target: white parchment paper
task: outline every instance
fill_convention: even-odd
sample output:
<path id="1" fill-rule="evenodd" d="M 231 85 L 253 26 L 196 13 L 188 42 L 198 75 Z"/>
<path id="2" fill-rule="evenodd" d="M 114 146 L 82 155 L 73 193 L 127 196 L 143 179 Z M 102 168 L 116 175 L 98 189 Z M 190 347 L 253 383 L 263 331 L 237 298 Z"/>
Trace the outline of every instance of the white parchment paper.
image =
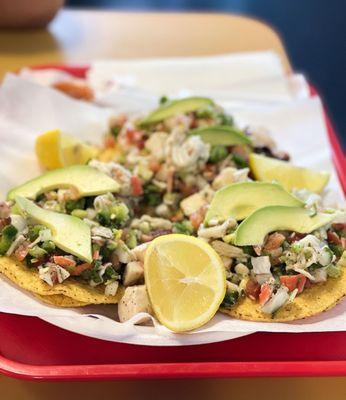
<path id="1" fill-rule="evenodd" d="M 233 75 L 231 84 L 239 87 L 238 94 L 231 96 L 228 90 L 219 89 L 216 79 L 208 88 L 204 81 L 203 94 L 211 94 L 233 115 L 240 126 L 259 125 L 267 127 L 281 149 L 289 152 L 295 164 L 330 172 L 332 177 L 328 185 L 326 198 L 329 203 L 343 204 L 344 197 L 330 157 L 330 149 L 323 117 L 321 103 L 318 97 L 309 98 L 305 80 L 301 77 L 289 78 L 284 76 L 275 56 L 270 73 L 270 62 L 264 64 L 263 59 L 268 60 L 268 54 L 256 54 L 251 57 L 247 55 L 253 67 L 261 65 L 268 70 L 262 81 L 255 70 L 256 80 L 250 73 L 248 82 L 242 71 L 239 77 L 239 83 Z M 115 321 L 115 306 L 92 306 L 79 309 L 61 309 L 43 304 L 11 283 L 5 277 L 0 277 L 0 311 L 11 313 L 36 316 L 69 330 L 101 339 L 149 345 L 182 345 L 213 342 L 237 337 L 257 331 L 290 332 L 338 331 L 346 329 L 346 302 L 342 302 L 333 309 L 318 316 L 291 323 L 261 323 L 234 320 L 218 313 L 208 324 L 195 331 L 184 334 L 174 334 L 153 320 L 154 326 L 141 327 L 134 325 L 140 315 L 124 324 Z M 89 104 L 78 102 L 39 84 L 10 76 L 0 90 L 0 137 L 1 141 L 0 176 L 0 191 L 2 198 L 10 187 L 36 175 L 38 170 L 33 150 L 34 138 L 47 129 L 60 128 L 81 138 L 95 142 L 100 141 L 111 112 Z M 189 59 L 182 61 L 159 61 L 158 65 L 172 66 L 170 78 L 176 83 L 170 85 L 171 92 L 199 93 L 197 78 L 192 80 L 196 87 L 180 86 L 179 77 L 183 77 L 185 84 L 198 66 L 198 59 Z M 143 102 L 152 102 L 157 99 L 157 93 L 143 86 L 136 90 L 136 83 L 131 86 L 120 86 L 126 107 L 130 109 L 134 98 L 141 98 Z M 146 71 L 154 74 L 156 63 L 143 61 Z M 215 74 L 221 58 L 208 57 Z M 107 77 L 117 63 L 102 63 Z M 165 90 L 166 78 L 158 76 L 155 85 Z M 123 111 L 124 104 L 108 102 L 116 112 Z M 138 66 L 128 61 L 125 65 L 131 67 L 131 75 L 135 77 Z M 275 90 L 278 81 L 285 82 L 286 92 Z M 221 65 L 219 73 L 226 78 L 228 69 Z M 269 99 L 259 96 L 267 90 L 272 93 Z M 97 65 L 99 84 L 103 75 Z M 144 73 L 140 68 L 139 81 Z M 294 81 L 294 89 L 288 83 Z M 30 104 L 30 111 L 24 109 Z M 138 102 L 131 109 L 137 108 Z M 128 90 L 128 96 L 123 95 Z"/>

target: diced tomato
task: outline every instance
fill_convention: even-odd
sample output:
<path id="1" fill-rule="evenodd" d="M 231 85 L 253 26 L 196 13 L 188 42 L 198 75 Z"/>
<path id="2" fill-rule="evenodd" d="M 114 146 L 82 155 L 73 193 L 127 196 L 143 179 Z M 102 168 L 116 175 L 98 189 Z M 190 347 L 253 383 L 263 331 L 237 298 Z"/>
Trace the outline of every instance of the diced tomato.
<path id="1" fill-rule="evenodd" d="M 205 167 L 203 174 L 203 175 L 207 180 L 210 179 L 214 178 L 216 174 L 216 165 L 210 164 L 206 164 Z"/>
<path id="2" fill-rule="evenodd" d="M 74 267 L 76 264 L 76 262 L 67 257 L 63 256 L 53 256 L 53 259 L 54 263 L 62 267 Z"/>
<path id="3" fill-rule="evenodd" d="M 306 289 L 310 288 L 313 284 L 309 279 L 307 279 L 305 284 L 304 289 Z"/>
<path id="4" fill-rule="evenodd" d="M 245 292 L 247 296 L 254 300 L 257 300 L 259 297 L 261 289 L 261 286 L 255 281 L 251 279 L 247 282 L 245 289 Z"/>
<path id="5" fill-rule="evenodd" d="M 151 159 L 149 162 L 149 166 L 150 170 L 154 172 L 155 173 L 159 171 L 161 167 L 161 164 L 155 159 Z"/>
<path id="6" fill-rule="evenodd" d="M 256 245 L 254 246 L 253 247 L 254 252 L 255 250 L 256 255 L 261 256 L 262 250 L 262 246 L 260 245 Z"/>
<path id="7" fill-rule="evenodd" d="M 341 244 L 344 250 L 345 248 L 346 250 L 346 238 L 343 237 L 339 240 L 341 240 Z"/>
<path id="8" fill-rule="evenodd" d="M 136 130 L 132 129 L 127 129 L 126 134 L 126 138 L 128 143 L 137 147 L 140 149 L 144 148 L 144 144 L 145 142 L 143 138 L 143 134 L 145 134 L 141 131 Z"/>
<path id="9" fill-rule="evenodd" d="M 11 223 L 11 218 L 9 217 L 5 218 L 0 218 L 0 230 Z"/>
<path id="10" fill-rule="evenodd" d="M 299 276 L 297 285 L 298 293 L 302 293 L 305 287 L 307 280 L 308 280 L 307 277 L 301 274 L 299 275 L 301 276 Z"/>
<path id="11" fill-rule="evenodd" d="M 178 182 L 178 188 L 179 190 L 183 195 L 185 197 L 189 196 L 197 192 L 198 190 L 195 186 L 191 186 L 186 184 L 182 182 Z"/>
<path id="12" fill-rule="evenodd" d="M 105 138 L 104 143 L 105 147 L 108 148 L 114 148 L 116 144 L 115 138 L 113 136 L 109 135 L 108 134 Z"/>
<path id="13" fill-rule="evenodd" d="M 297 274 L 299 275 L 284 275 L 280 277 L 280 281 L 283 285 L 287 287 L 290 293 L 291 292 L 296 288 L 298 289 L 298 293 L 301 293 L 304 289 L 307 280 L 306 276 L 302 274 Z"/>
<path id="14" fill-rule="evenodd" d="M 290 243 L 290 244 L 296 241 L 303 239 L 306 235 L 307 234 L 296 233 L 298 232 L 293 232 L 287 239 L 288 243 Z"/>
<path id="15" fill-rule="evenodd" d="M 5 220 L 9 218 L 11 213 L 11 208 L 8 203 L 4 201 L 0 201 L 0 219 L 5 219 Z"/>
<path id="16" fill-rule="evenodd" d="M 79 275 L 84 271 L 91 268 L 92 267 L 91 264 L 87 263 L 82 263 L 84 264 L 77 265 L 74 269 L 70 271 L 70 274 L 74 276 L 78 276 Z"/>
<path id="17" fill-rule="evenodd" d="M 184 219 L 184 215 L 181 210 L 178 210 L 177 213 L 170 218 L 172 222 L 176 222 L 180 221 Z"/>
<path id="18" fill-rule="evenodd" d="M 189 127 L 190 129 L 197 128 L 198 126 L 198 121 L 194 114 L 191 114 L 190 126 Z"/>
<path id="19" fill-rule="evenodd" d="M 143 190 L 141 182 L 138 176 L 135 175 L 131 177 L 132 192 L 133 196 L 139 196 L 143 194 Z"/>
<path id="20" fill-rule="evenodd" d="M 241 145 L 234 145 L 236 146 L 232 146 L 231 149 L 232 154 L 234 154 L 238 155 L 242 157 L 247 161 L 248 160 L 250 151 L 249 150 L 247 146 Z"/>
<path id="21" fill-rule="evenodd" d="M 99 257 L 99 250 L 95 250 L 93 253 L 93 260 L 97 260 Z"/>
<path id="22" fill-rule="evenodd" d="M 280 247 L 285 240 L 285 236 L 277 232 L 274 233 L 269 235 L 267 239 L 263 249 L 266 251 L 269 251 L 274 250 Z"/>
<path id="23" fill-rule="evenodd" d="M 272 293 L 272 287 L 267 283 L 265 283 L 261 285 L 259 297 L 259 301 L 260 305 L 264 305 L 269 299 Z"/>
<path id="24" fill-rule="evenodd" d="M 169 168 L 167 172 L 167 182 L 166 180 L 167 186 L 167 192 L 170 193 L 173 191 L 174 179 L 175 170 L 173 168 Z"/>
<path id="25" fill-rule="evenodd" d="M 22 244 L 15 250 L 14 254 L 15 258 L 19 261 L 23 261 L 26 256 L 27 256 L 29 249 L 28 244 Z"/>
<path id="26" fill-rule="evenodd" d="M 341 233 L 342 233 L 346 234 L 346 223 L 336 223 L 332 224 L 332 227 L 337 231 Z"/>
<path id="27" fill-rule="evenodd" d="M 328 231 L 327 234 L 328 243 L 329 242 L 336 244 L 341 244 L 341 242 L 340 238 L 336 233 L 332 231 Z"/>
<path id="28" fill-rule="evenodd" d="M 197 211 L 190 215 L 189 219 L 194 229 L 197 230 L 202 223 L 205 217 L 205 215 L 207 211 L 207 207 L 203 206 L 197 210 Z"/>

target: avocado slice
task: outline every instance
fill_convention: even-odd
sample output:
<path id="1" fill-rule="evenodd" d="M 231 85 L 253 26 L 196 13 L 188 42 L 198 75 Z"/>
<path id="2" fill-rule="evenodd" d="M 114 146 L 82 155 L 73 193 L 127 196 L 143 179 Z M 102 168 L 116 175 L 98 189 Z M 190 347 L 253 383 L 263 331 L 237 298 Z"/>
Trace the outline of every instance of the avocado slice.
<path id="1" fill-rule="evenodd" d="M 23 197 L 16 197 L 15 199 L 16 203 L 24 217 L 28 217 L 32 219 L 36 222 L 45 226 L 51 230 L 52 234 L 52 240 L 58 248 L 70 254 L 74 255 L 84 261 L 91 263 L 92 261 L 91 236 L 90 226 L 79 218 L 43 209 L 31 201 Z"/>
<path id="2" fill-rule="evenodd" d="M 311 217 L 311 211 L 300 207 L 274 206 L 266 206 L 255 211 L 240 224 L 232 236 L 232 243 L 238 246 L 255 245 L 262 245 L 267 234 L 274 231 L 280 231 L 285 230 L 307 234 L 327 224 L 333 220 L 333 216 L 325 214 L 317 214 Z"/>
<path id="3" fill-rule="evenodd" d="M 143 119 L 140 123 L 140 125 L 147 125 L 159 122 L 165 119 L 180 113 L 186 113 L 195 111 L 201 108 L 209 106 L 215 104 L 211 99 L 203 97 L 189 97 L 177 100 L 169 101 L 165 103 L 153 111 Z"/>
<path id="4" fill-rule="evenodd" d="M 223 125 L 217 125 L 213 126 L 209 126 L 197 128 L 189 131 L 188 134 L 191 135 L 196 135 L 200 136 L 203 141 L 212 145 L 222 145 L 226 146 L 239 145 L 246 145 L 251 144 L 250 138 L 245 135 L 242 131 L 234 127 Z"/>
<path id="5" fill-rule="evenodd" d="M 283 185 L 286 190 L 299 189 L 307 189 L 313 192 L 321 193 L 328 182 L 331 174 L 324 172 L 318 172 L 307 168 L 295 166 L 286 161 L 279 160 L 261 155 L 253 153 L 249 155 L 249 164 L 252 172 L 257 181 L 276 181 Z"/>
<path id="6" fill-rule="evenodd" d="M 7 198 L 12 201 L 17 196 L 19 196 L 34 199 L 40 194 L 53 189 L 73 187 L 78 191 L 80 197 L 97 195 L 109 192 L 117 192 L 119 188 L 119 184 L 107 175 L 101 172 L 96 169 L 86 165 L 76 165 L 50 171 L 43 174 L 13 189 L 8 193 Z"/>
<path id="7" fill-rule="evenodd" d="M 299 207 L 303 207 L 304 203 L 300 200 L 289 193 L 281 186 L 275 183 L 257 182 L 239 182 L 227 186 L 219 190 L 215 193 L 205 218 L 205 223 L 208 224 L 211 219 L 215 218 L 222 221 L 230 217 L 240 220 L 244 219 L 254 211 L 265 206 L 276 205 Z"/>

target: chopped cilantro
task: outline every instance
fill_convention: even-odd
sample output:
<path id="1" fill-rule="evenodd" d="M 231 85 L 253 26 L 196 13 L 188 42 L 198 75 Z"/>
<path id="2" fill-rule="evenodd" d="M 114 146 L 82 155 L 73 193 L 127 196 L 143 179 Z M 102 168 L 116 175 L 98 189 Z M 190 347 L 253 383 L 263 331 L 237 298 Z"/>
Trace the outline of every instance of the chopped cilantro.
<path id="1" fill-rule="evenodd" d="M 244 168 L 248 167 L 248 163 L 245 159 L 245 158 L 238 154 L 233 154 L 233 160 L 237 167 L 238 168 Z"/>
<path id="2" fill-rule="evenodd" d="M 173 223 L 173 233 L 178 233 L 182 234 L 191 235 L 192 234 L 194 230 L 192 225 L 190 221 L 188 220 L 185 220 L 181 221 Z"/>
<path id="3" fill-rule="evenodd" d="M 12 225 L 7 225 L 2 229 L 0 241 L 0 255 L 4 255 L 7 252 L 15 238 L 18 232 L 17 228 L 16 228 Z"/>
<path id="4" fill-rule="evenodd" d="M 212 146 L 212 147 L 210 151 L 209 162 L 214 164 L 219 162 L 223 160 L 227 157 L 228 153 L 227 147 L 222 145 L 221 145 Z"/>
<path id="5" fill-rule="evenodd" d="M 221 306 L 226 308 L 230 308 L 236 304 L 240 296 L 238 291 L 228 291 L 225 296 L 221 304 Z"/>
<path id="6" fill-rule="evenodd" d="M 77 200 L 67 200 L 65 204 L 65 208 L 68 213 L 70 213 L 74 210 L 77 209 L 82 210 L 85 208 L 85 204 L 86 204 L 85 198 L 81 198 Z"/>

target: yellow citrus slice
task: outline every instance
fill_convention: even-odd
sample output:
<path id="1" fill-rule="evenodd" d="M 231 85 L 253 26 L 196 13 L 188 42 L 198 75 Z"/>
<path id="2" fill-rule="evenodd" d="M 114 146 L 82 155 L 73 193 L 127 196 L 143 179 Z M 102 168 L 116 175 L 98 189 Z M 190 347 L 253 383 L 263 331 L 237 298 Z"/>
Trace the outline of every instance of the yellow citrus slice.
<path id="1" fill-rule="evenodd" d="M 40 164 L 46 169 L 50 170 L 66 166 L 84 164 L 92 158 L 97 157 L 99 150 L 95 147 L 79 140 L 70 135 L 63 133 L 59 130 L 54 130 L 43 133 L 36 140 L 35 151 Z"/>
<path id="2" fill-rule="evenodd" d="M 65 134 L 61 134 L 59 146 L 60 146 L 60 155 L 62 166 L 79 165 L 86 164 L 90 159 L 98 157 L 99 150 L 94 146 L 84 143 L 86 142 L 81 141 L 70 135 Z"/>
<path id="3" fill-rule="evenodd" d="M 59 145 L 61 133 L 60 130 L 51 130 L 53 131 L 48 131 L 40 135 L 36 140 L 35 149 L 38 160 L 42 167 L 49 170 L 58 168 L 62 166 L 61 164 L 60 155 Z"/>
<path id="4" fill-rule="evenodd" d="M 317 193 L 321 193 L 328 182 L 330 174 L 323 172 L 319 172 L 311 170 L 307 168 L 299 167 L 293 165 L 287 162 L 264 156 L 253 153 L 249 155 L 249 164 L 252 172 L 256 180 L 265 181 L 277 181 L 283 185 L 286 190 L 290 191 L 295 188 L 300 189 L 304 188 Z"/>
<path id="5" fill-rule="evenodd" d="M 194 237 L 178 234 L 171 234 L 156 238 L 150 244 L 146 252 L 144 266 L 145 280 L 149 297 L 156 316 L 161 323 L 173 331 L 178 332 L 188 331 L 199 327 L 205 324 L 215 315 L 225 295 L 226 289 L 226 279 L 224 266 L 219 256 L 211 246 L 202 240 Z"/>

